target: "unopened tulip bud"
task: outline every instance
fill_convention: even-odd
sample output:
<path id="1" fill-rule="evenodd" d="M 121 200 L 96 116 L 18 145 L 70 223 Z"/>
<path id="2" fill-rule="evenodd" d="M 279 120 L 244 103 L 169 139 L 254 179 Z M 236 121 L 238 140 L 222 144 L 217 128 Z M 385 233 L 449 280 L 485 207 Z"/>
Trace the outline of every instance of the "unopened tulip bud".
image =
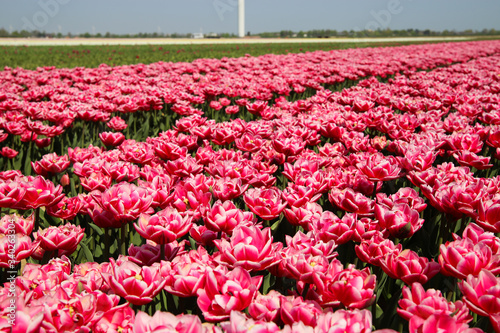
<path id="1" fill-rule="evenodd" d="M 69 186 L 70 184 L 70 180 L 68 174 L 64 174 L 61 178 L 60 183 L 63 187 Z"/>

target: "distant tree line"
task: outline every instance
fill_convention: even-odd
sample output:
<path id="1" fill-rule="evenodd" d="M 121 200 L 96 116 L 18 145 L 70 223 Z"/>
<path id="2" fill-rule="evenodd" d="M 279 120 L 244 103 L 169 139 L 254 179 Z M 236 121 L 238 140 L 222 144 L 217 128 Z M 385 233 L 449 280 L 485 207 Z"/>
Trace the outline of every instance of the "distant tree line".
<path id="1" fill-rule="evenodd" d="M 360 31 L 350 30 L 345 30 L 341 31 L 335 30 L 328 29 L 324 30 L 318 30 L 300 31 L 296 32 L 289 30 L 284 30 L 277 32 L 266 32 L 255 34 L 247 33 L 247 36 L 257 36 L 263 38 L 323 38 L 346 37 L 407 37 L 430 36 L 477 36 L 500 35 L 500 30 L 491 29 L 475 30 L 470 29 L 461 31 L 451 30 L 436 31 L 432 30 L 408 29 L 395 30 L 389 29 L 367 30 Z M 149 33 L 125 34 L 116 34 L 108 32 L 92 34 L 88 32 L 77 34 L 68 33 L 66 34 L 33 30 L 35 31 L 28 31 L 24 30 L 20 31 L 15 30 L 9 31 L 4 28 L 0 28 L 0 37 L 11 37 L 24 38 L 28 37 L 39 38 L 70 38 L 74 37 L 87 38 L 190 38 L 193 34 L 189 33 L 185 34 L 177 33 L 172 34 L 159 32 Z M 223 38 L 237 37 L 235 33 L 221 33 L 217 35 Z"/>
<path id="2" fill-rule="evenodd" d="M 340 31 L 327 29 L 325 30 L 318 30 L 300 31 L 296 32 L 289 30 L 283 30 L 279 32 L 267 32 L 256 34 L 263 38 L 321 38 L 344 37 L 408 37 L 431 36 L 469 36 L 500 35 L 500 30 L 491 29 L 475 30 L 470 29 L 461 31 L 451 30 L 436 31 L 427 29 L 426 30 L 414 29 L 405 29 L 397 30 L 387 29 L 355 31 L 356 30 L 346 30 Z"/>
<path id="3" fill-rule="evenodd" d="M 28 31 L 24 30 L 20 31 L 14 30 L 10 32 L 4 28 L 0 28 L 0 37 L 27 38 L 27 37 L 38 38 L 71 38 L 75 37 L 86 38 L 190 38 L 194 34 L 188 33 L 187 34 L 175 33 L 170 34 L 158 32 L 150 33 L 124 34 L 116 34 L 108 32 L 104 33 L 97 33 L 93 34 L 88 32 L 77 34 L 68 33 L 66 34 L 33 30 L 35 31 Z M 236 37 L 237 35 L 233 33 L 222 33 L 216 35 L 225 38 Z"/>

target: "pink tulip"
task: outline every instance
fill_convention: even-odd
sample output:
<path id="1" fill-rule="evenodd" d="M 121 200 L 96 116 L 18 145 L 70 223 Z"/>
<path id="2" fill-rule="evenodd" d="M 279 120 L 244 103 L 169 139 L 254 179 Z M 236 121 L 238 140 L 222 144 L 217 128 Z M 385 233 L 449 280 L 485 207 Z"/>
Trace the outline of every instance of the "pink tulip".
<path id="1" fill-rule="evenodd" d="M 6 158 L 12 159 L 18 155 L 19 153 L 19 152 L 9 147 L 2 147 L 2 149 L 0 151 L 0 155 L 4 156 L 2 157 L 8 157 Z"/>
<path id="2" fill-rule="evenodd" d="M 355 245 L 355 251 L 359 259 L 363 261 L 374 265 L 380 267 L 387 257 L 393 253 L 397 255 L 402 252 L 402 245 L 400 244 L 396 245 L 389 239 L 384 238 L 380 233 L 375 233 L 371 239 L 367 239 L 362 241 L 360 245 Z"/>
<path id="3" fill-rule="evenodd" d="M 324 332 L 339 333 L 370 333 L 372 326 L 372 319 L 371 312 L 367 310 L 361 310 L 355 309 L 353 310 L 338 310 L 334 312 L 327 312 L 320 315 L 317 320 L 317 324 L 314 331 L 316 333 Z M 391 330 L 386 330 L 385 333 L 395 332 Z"/>
<path id="4" fill-rule="evenodd" d="M 176 210 L 171 207 L 161 211 L 154 215 L 141 214 L 136 225 L 134 224 L 136 231 L 143 237 L 159 244 L 167 244 L 187 234 L 192 226 L 191 218 L 187 215 L 182 215 Z"/>
<path id="5" fill-rule="evenodd" d="M 459 288 L 463 295 L 463 299 L 469 309 L 478 314 L 483 316 L 498 315 L 500 312 L 500 278 L 496 276 L 488 270 L 482 269 L 478 276 L 468 275 L 466 279 L 458 283 Z"/>
<path id="6" fill-rule="evenodd" d="M 479 170 L 484 170 L 493 167 L 493 164 L 490 164 L 490 157 L 479 156 L 472 152 L 465 150 L 459 151 L 453 154 L 453 156 L 461 166 L 473 167 Z"/>
<path id="7" fill-rule="evenodd" d="M 239 138 L 235 140 L 235 144 L 237 148 L 243 151 L 251 152 L 254 153 L 258 151 L 261 147 L 263 145 L 263 141 L 261 137 L 257 135 L 253 135 L 250 133 L 246 133 Z"/>
<path id="8" fill-rule="evenodd" d="M 230 315 L 229 321 L 220 323 L 221 327 L 225 333 L 245 333 L 249 332 L 256 333 L 270 333 L 281 332 L 278 326 L 274 323 L 267 322 L 259 320 L 249 319 L 242 313 L 238 311 L 232 311 Z"/>
<path id="9" fill-rule="evenodd" d="M 382 267 L 385 273 L 389 275 L 391 278 L 400 279 L 407 284 L 410 285 L 415 282 L 418 282 L 424 284 L 441 270 L 439 263 L 433 261 L 429 261 L 426 257 L 420 257 L 416 252 L 406 249 L 398 254 L 394 253 L 389 253 L 385 259 L 381 261 Z"/>
<path id="10" fill-rule="evenodd" d="M 113 147 L 119 146 L 125 139 L 125 135 L 119 132 L 101 132 L 100 134 L 99 132 L 99 137 L 104 145 L 106 146 Z"/>
<path id="11" fill-rule="evenodd" d="M 176 316 L 168 312 L 156 311 L 154 315 L 151 317 L 147 314 L 139 310 L 135 318 L 133 332 L 136 333 L 163 332 L 173 332 L 186 333 L 190 332 L 195 333 L 202 333 L 206 332 L 208 333 L 209 329 L 204 327 L 197 316 L 184 314 Z"/>
<path id="12" fill-rule="evenodd" d="M 117 116 L 116 116 L 112 118 L 107 122 L 107 126 L 116 131 L 122 131 L 128 127 L 128 126 L 125 121 L 121 118 Z"/>
<path id="13" fill-rule="evenodd" d="M 23 199 L 26 190 L 20 183 L 16 181 L 6 180 L 2 180 L 0 183 L 0 207 L 9 208 L 14 206 Z"/>
<path id="14" fill-rule="evenodd" d="M 374 181 L 385 181 L 395 179 L 400 177 L 401 170 L 398 162 L 393 156 L 385 157 L 380 154 L 373 154 L 367 159 L 357 164 L 357 167 L 367 176 L 369 180 Z"/>
<path id="15" fill-rule="evenodd" d="M 186 147 L 182 147 L 172 142 L 159 141 L 155 142 L 155 146 L 154 148 L 156 155 L 166 161 L 186 158 L 188 150 Z"/>
<path id="16" fill-rule="evenodd" d="M 277 252 L 282 248 L 282 243 L 273 243 L 273 239 L 271 235 L 271 228 L 261 229 L 255 226 L 238 225 L 233 231 L 229 241 L 222 239 L 214 241 L 221 255 L 220 260 L 232 267 L 241 267 L 249 271 L 258 271 L 263 270 L 272 265 L 277 264 L 276 256 Z"/>
<path id="17" fill-rule="evenodd" d="M 172 266 L 169 270 L 162 267 L 162 273 L 167 272 L 165 290 L 180 297 L 189 297 L 196 296 L 199 289 L 204 288 L 205 282 L 205 272 L 210 261 L 209 255 L 203 247 L 199 247 L 198 250 L 192 250 L 188 253 L 177 257 L 172 261 Z"/>
<path id="18" fill-rule="evenodd" d="M 413 317 L 418 317 L 424 320 L 435 314 L 444 314 L 454 316 L 458 322 L 467 323 L 473 319 L 464 303 L 460 301 L 454 303 L 449 301 L 444 298 L 439 290 L 430 289 L 425 291 L 420 283 L 417 282 L 412 284 L 411 289 L 404 285 L 402 293 L 404 297 L 398 302 L 399 306 L 397 310 L 398 314 L 403 318 L 408 321 Z"/>
<path id="19" fill-rule="evenodd" d="M 25 218 L 15 213 L 10 215 L 4 215 L 0 220 L 0 233 L 9 234 L 12 229 L 12 221 L 14 226 L 14 232 L 17 234 L 27 235 L 31 235 L 31 233 L 34 227 L 34 213 Z"/>
<path id="20" fill-rule="evenodd" d="M 282 153 L 287 156 L 295 156 L 300 154 L 305 148 L 306 142 L 300 138 L 296 137 L 289 137 L 283 134 L 281 134 L 276 138 L 272 140 L 272 146 L 278 153 Z"/>
<path id="21" fill-rule="evenodd" d="M 387 229 L 390 235 L 397 238 L 408 238 L 410 237 L 423 226 L 424 220 L 419 217 L 419 213 L 417 210 L 411 209 L 409 205 L 405 203 L 396 204 L 389 209 L 382 205 L 376 204 L 375 207 L 375 218 L 379 221 L 381 228 Z"/>
<path id="22" fill-rule="evenodd" d="M 443 274 L 456 277 L 460 279 L 464 279 L 470 274 L 477 276 L 483 268 L 489 270 L 493 273 L 496 274 L 500 273 L 500 253 L 493 253 L 492 248 L 482 241 L 476 243 L 472 240 L 467 238 L 459 239 L 452 242 L 446 242 L 446 244 L 441 244 L 440 249 L 439 262 L 442 267 Z"/>
<path id="23" fill-rule="evenodd" d="M 124 298 L 129 302 L 136 305 L 142 305 L 150 303 L 153 299 L 161 290 L 164 286 L 166 282 L 160 275 L 159 266 L 145 266 L 141 267 L 134 263 L 129 261 L 123 261 L 118 263 L 112 258 L 110 258 L 110 268 L 109 273 L 102 273 L 103 277 L 114 293 Z"/>
<path id="24" fill-rule="evenodd" d="M 100 264 L 92 262 L 87 262 L 79 265 L 75 265 L 73 269 L 73 278 L 78 281 L 79 287 L 88 292 L 99 290 L 105 293 L 109 292 L 110 288 L 109 287 L 102 276 L 101 272 L 107 272 L 109 267 L 108 263 L 104 264 Z"/>
<path id="25" fill-rule="evenodd" d="M 305 230 L 309 231 L 314 221 L 319 220 L 323 212 L 322 207 L 316 203 L 308 202 L 302 206 L 297 207 L 293 206 L 289 209 L 285 209 L 283 212 L 288 222 L 293 225 L 300 226 Z"/>
<path id="26" fill-rule="evenodd" d="M 119 161 L 115 162 L 105 162 L 102 166 L 101 170 L 103 174 L 110 177 L 117 182 L 128 181 L 126 182 L 131 182 L 139 178 L 139 167 L 136 165 L 129 162 Z"/>
<path id="27" fill-rule="evenodd" d="M 286 204 L 283 200 L 281 196 L 281 191 L 275 187 L 269 188 L 254 188 L 247 190 L 244 196 L 244 200 L 249 209 L 255 214 L 261 218 L 265 220 L 271 220 L 279 216 L 280 214 L 286 206 Z"/>
<path id="28" fill-rule="evenodd" d="M 124 141 L 119 147 L 122 152 L 123 160 L 128 162 L 135 163 L 142 165 L 148 164 L 152 161 L 155 156 L 153 148 L 149 145 L 145 143 L 133 143 L 127 145 L 128 141 Z"/>
<path id="29" fill-rule="evenodd" d="M 76 215 L 80 213 L 84 206 L 83 203 L 79 197 L 70 197 L 72 198 L 65 197 L 60 201 L 56 204 L 47 208 L 47 214 L 57 217 L 64 220 L 70 220 L 75 219 Z"/>
<path id="30" fill-rule="evenodd" d="M 59 185 L 55 186 L 51 181 L 45 179 L 41 176 L 35 176 L 32 181 L 23 182 L 21 185 L 26 189 L 26 193 L 22 200 L 15 206 L 25 209 L 24 207 L 31 208 L 38 208 L 42 206 L 49 207 L 55 204 L 61 200 L 65 196 L 62 192 L 63 188 Z"/>
<path id="31" fill-rule="evenodd" d="M 315 255 L 303 253 L 293 253 L 289 254 L 285 252 L 282 255 L 282 262 L 284 266 L 287 277 L 306 283 L 315 283 L 316 280 L 325 274 L 328 269 L 329 263 L 327 258 L 323 255 Z"/>
<path id="32" fill-rule="evenodd" d="M 94 172 L 85 177 L 80 177 L 80 182 L 82 187 L 89 192 L 96 191 L 104 192 L 104 191 L 108 190 L 112 182 L 112 178 L 100 172 L 94 173 Z"/>
<path id="33" fill-rule="evenodd" d="M 178 253 L 181 249 L 182 244 L 180 244 L 175 241 L 168 244 L 161 245 L 144 244 L 140 246 L 136 246 L 131 244 L 127 251 L 129 255 L 129 260 L 141 266 L 152 266 L 155 262 L 159 262 L 162 260 L 167 260 L 169 261 L 175 258 Z M 160 259 L 161 251 L 160 245 L 161 246 L 165 247 L 164 248 L 165 257 Z"/>
<path id="34" fill-rule="evenodd" d="M 84 236 L 84 230 L 79 226 L 72 225 L 71 223 L 66 223 L 68 224 L 57 227 L 50 227 L 46 229 L 39 231 L 36 238 L 40 243 L 40 247 L 46 251 L 51 251 L 62 250 L 65 254 L 69 254 L 73 253 Z"/>
<path id="35" fill-rule="evenodd" d="M 224 202 L 225 201 L 234 199 L 242 195 L 248 188 L 249 184 L 243 184 L 241 178 L 233 178 L 225 177 L 223 178 L 217 179 L 213 187 L 213 192 L 215 197 L 220 200 Z"/>
<path id="36" fill-rule="evenodd" d="M 194 225 L 190 230 L 189 232 L 190 236 L 194 239 L 197 244 L 200 245 L 207 247 L 213 247 L 215 246 L 213 241 L 218 238 L 218 233 L 210 230 L 205 227 L 204 225 L 199 225 L 201 226 Z"/>
<path id="37" fill-rule="evenodd" d="M 289 185 L 282 193 L 283 198 L 287 201 L 289 207 L 293 207 L 293 206 L 297 207 L 302 206 L 309 202 L 314 202 L 318 200 L 322 193 L 316 193 L 316 190 L 313 188 L 308 186 L 294 185 Z"/>
<path id="38" fill-rule="evenodd" d="M 350 188 L 348 188 L 341 190 L 337 188 L 333 188 L 329 194 L 329 199 L 331 203 L 344 210 L 355 213 L 361 216 L 366 216 L 368 217 L 373 216 L 374 212 L 375 201 L 368 198 L 362 194 L 358 192 L 356 192 Z"/>
<path id="39" fill-rule="evenodd" d="M 500 202 L 498 201 L 492 202 L 494 201 L 487 201 L 485 202 L 481 201 L 479 205 L 479 213 L 476 222 L 478 224 L 486 230 L 492 232 L 496 233 L 500 232 Z"/>
<path id="40" fill-rule="evenodd" d="M 32 254 L 37 248 L 39 244 L 38 242 L 33 242 L 29 236 L 18 233 L 8 233 L 7 235 L 3 234 L 0 234 L 0 266 L 6 269 L 10 267 L 11 269 L 15 266 L 20 263 L 20 261 L 27 258 L 31 256 Z"/>
<path id="41" fill-rule="evenodd" d="M 349 265 L 347 269 L 342 270 L 333 276 L 332 280 L 327 282 L 325 288 L 326 288 L 325 295 L 330 303 L 334 300 L 340 302 L 347 308 L 356 308 L 360 309 L 365 308 L 372 304 L 375 300 L 376 296 L 374 292 L 376 284 L 376 275 L 371 275 L 368 268 L 361 270 L 357 270 L 353 265 Z"/>
<path id="42" fill-rule="evenodd" d="M 229 272 L 219 267 L 215 269 L 210 269 L 206 272 L 205 279 L 205 287 L 198 290 L 198 298 L 197 302 L 199 307 L 202 311 L 205 319 L 211 322 L 216 322 L 228 319 L 232 310 L 242 311 L 250 305 L 256 293 L 262 282 L 263 276 L 259 276 L 251 277 L 247 271 L 239 267 Z"/>
<path id="43" fill-rule="evenodd" d="M 43 156 L 41 161 L 31 162 L 33 169 L 39 174 L 43 175 L 60 173 L 68 168 L 70 164 L 69 160 L 68 155 L 59 156 L 55 153 L 51 153 Z"/>
<path id="44" fill-rule="evenodd" d="M 249 306 L 248 311 L 251 317 L 256 320 L 263 320 L 267 322 L 276 322 L 279 317 L 279 314 L 283 297 L 280 293 L 274 290 L 270 290 L 267 295 L 263 295 L 257 292 L 257 295 L 253 301 Z"/>
<path id="45" fill-rule="evenodd" d="M 338 245 L 346 243 L 352 239 L 354 235 L 355 221 L 354 219 L 348 219 L 349 215 L 346 215 L 346 218 L 340 219 L 336 215 L 329 211 L 324 211 L 319 220 L 320 221 L 315 221 L 311 224 L 313 232 L 317 238 L 325 242 L 332 240 Z"/>
<path id="46" fill-rule="evenodd" d="M 113 186 L 109 189 L 103 192 L 98 202 L 102 209 L 113 214 L 116 220 L 131 221 L 137 219 L 141 213 L 146 213 L 151 205 L 153 199 L 148 190 L 129 183 L 123 182 Z"/>
<path id="47" fill-rule="evenodd" d="M 423 333 L 468 333 L 482 333 L 483 331 L 478 328 L 471 328 L 466 324 L 459 321 L 453 316 L 446 314 L 441 313 L 437 314 L 433 314 L 427 318 L 425 320 L 419 317 L 411 317 L 409 325 L 410 332 Z"/>
<path id="48" fill-rule="evenodd" d="M 211 209 L 207 213 L 204 219 L 206 227 L 210 230 L 217 232 L 223 232 L 229 235 L 231 235 L 233 231 L 237 226 L 254 224 L 254 215 L 250 212 L 242 211 L 236 207 L 232 201 L 228 201 L 222 202 L 218 199 L 213 205 Z"/>
<path id="49" fill-rule="evenodd" d="M 290 296 L 288 297 L 282 296 L 280 312 L 280 316 L 283 322 L 288 325 L 292 325 L 301 321 L 307 326 L 316 326 L 318 317 L 322 312 L 322 309 L 318 303 L 314 301 L 304 300 L 300 297 L 296 297 Z"/>
<path id="50" fill-rule="evenodd" d="M 135 320 L 135 313 L 130 307 L 128 303 L 123 304 L 115 307 L 103 313 L 102 317 L 93 324 L 92 329 L 93 332 L 100 333 L 118 332 L 127 333 L 132 333 Z"/>

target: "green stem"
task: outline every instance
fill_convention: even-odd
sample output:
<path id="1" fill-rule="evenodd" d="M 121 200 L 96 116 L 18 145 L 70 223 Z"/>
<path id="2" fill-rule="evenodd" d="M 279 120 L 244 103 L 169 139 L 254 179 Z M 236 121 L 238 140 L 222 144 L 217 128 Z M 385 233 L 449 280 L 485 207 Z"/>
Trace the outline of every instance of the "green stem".
<path id="1" fill-rule="evenodd" d="M 34 225 L 34 230 L 37 231 L 39 230 L 39 224 L 40 226 L 39 219 L 39 208 L 35 208 Z"/>
<path id="2" fill-rule="evenodd" d="M 110 228 L 104 228 L 104 246 L 103 253 L 104 259 L 105 261 L 109 261 L 110 255 L 109 251 L 110 247 L 110 238 L 109 231 L 110 233 Z"/>
<path id="3" fill-rule="evenodd" d="M 128 227 L 128 223 L 124 224 L 123 224 L 121 228 L 121 235 L 120 239 L 121 251 L 120 251 L 123 256 L 127 255 L 127 246 L 128 240 L 127 235 Z"/>
<path id="4" fill-rule="evenodd" d="M 373 201 L 374 200 L 376 200 L 376 196 L 377 190 L 378 181 L 375 181 L 374 184 L 374 188 L 372 196 Z"/>
<path id="5" fill-rule="evenodd" d="M 83 124 L 81 136 L 81 148 L 83 148 L 84 147 L 86 126 L 86 122 L 82 120 Z"/>

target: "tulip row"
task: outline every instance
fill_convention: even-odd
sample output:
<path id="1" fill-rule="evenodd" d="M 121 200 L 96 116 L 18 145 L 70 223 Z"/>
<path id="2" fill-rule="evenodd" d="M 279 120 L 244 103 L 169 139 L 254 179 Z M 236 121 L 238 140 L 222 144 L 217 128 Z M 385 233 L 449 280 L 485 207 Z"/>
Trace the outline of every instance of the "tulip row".
<path id="1" fill-rule="evenodd" d="M 0 266 L 7 270 L 21 269 L 15 283 L 17 332 L 80 332 L 215 331 L 236 332 L 249 330 L 294 332 L 371 331 L 372 326 L 417 332 L 463 332 L 500 331 L 499 271 L 500 267 L 499 211 L 500 93 L 500 43 L 492 41 L 364 50 L 373 60 L 361 62 L 363 49 L 294 55 L 199 61 L 189 64 L 159 64 L 113 68 L 26 71 L 18 69 L 0 73 L 7 83 L 1 86 L 0 104 L 3 141 L 20 148 L 21 159 L 5 146 L 1 154 L 11 157 L 0 174 L 0 206 L 3 210 L 0 232 L 7 236 L 10 223 L 15 222 L 16 246 L 13 254 L 7 237 L 0 237 Z M 8 331 L 9 292 L 13 283 L 6 282 L 0 292 L 0 328 Z M 357 80 L 367 75 L 372 77 L 337 92 L 324 88 L 346 79 Z M 27 161 L 24 173 L 14 166 Z M 115 132 L 104 131 L 103 122 Z M 375 78 L 399 73 L 388 79 Z M 202 324 L 199 315 L 211 324 Z M 53 151 L 41 156 L 45 148 Z"/>

